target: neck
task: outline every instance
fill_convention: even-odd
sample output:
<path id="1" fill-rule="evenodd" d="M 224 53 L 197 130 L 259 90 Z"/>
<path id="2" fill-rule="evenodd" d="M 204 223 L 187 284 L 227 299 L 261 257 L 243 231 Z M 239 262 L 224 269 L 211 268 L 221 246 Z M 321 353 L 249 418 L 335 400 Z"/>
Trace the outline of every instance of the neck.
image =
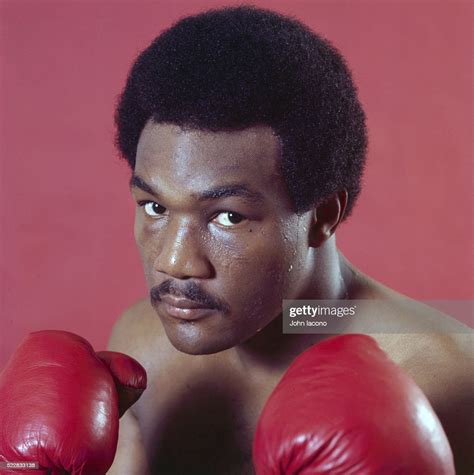
<path id="1" fill-rule="evenodd" d="M 282 372 L 288 367 L 295 357 L 314 344 L 331 335 L 325 334 L 282 334 L 282 315 L 280 314 L 265 328 L 250 339 L 230 350 L 231 359 L 234 364 L 244 370 L 251 370 L 258 378 L 259 370 L 265 373 Z M 336 246 L 335 238 L 334 236 L 318 249 L 311 249 L 312 255 L 309 256 L 308 276 L 298 295 L 291 297 L 295 299 L 344 299 L 349 297 L 353 274 L 348 263 L 339 253 Z"/>

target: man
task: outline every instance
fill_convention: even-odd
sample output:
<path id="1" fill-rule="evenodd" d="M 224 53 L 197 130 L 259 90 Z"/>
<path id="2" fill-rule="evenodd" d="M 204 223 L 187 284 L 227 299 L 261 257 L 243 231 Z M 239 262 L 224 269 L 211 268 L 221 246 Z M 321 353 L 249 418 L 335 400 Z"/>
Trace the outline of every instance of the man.
<path id="1" fill-rule="evenodd" d="M 463 326 L 423 305 L 405 298 L 356 270 L 336 247 L 335 230 L 351 213 L 359 193 L 367 145 L 364 115 L 344 59 L 330 44 L 294 20 L 249 6 L 209 12 L 182 20 L 158 37 L 139 57 L 131 71 L 117 109 L 117 145 L 133 171 L 130 185 L 136 204 L 135 236 L 143 263 L 150 295 L 127 310 L 115 325 L 108 348 L 134 356 L 148 371 L 148 387 L 141 398 L 121 419 L 119 445 L 111 473 L 252 473 L 251 450 L 256 422 L 269 395 L 295 357 L 328 335 L 283 335 L 281 311 L 283 299 L 370 299 L 384 303 L 365 312 L 365 321 L 394 322 L 400 329 L 424 319 L 424 334 L 372 334 L 381 348 L 417 382 L 432 404 L 452 445 L 458 473 L 472 473 L 472 419 L 471 336 Z M 368 332 L 356 320 L 344 330 L 348 332 Z M 450 333 L 436 333 L 440 323 L 448 325 Z"/>

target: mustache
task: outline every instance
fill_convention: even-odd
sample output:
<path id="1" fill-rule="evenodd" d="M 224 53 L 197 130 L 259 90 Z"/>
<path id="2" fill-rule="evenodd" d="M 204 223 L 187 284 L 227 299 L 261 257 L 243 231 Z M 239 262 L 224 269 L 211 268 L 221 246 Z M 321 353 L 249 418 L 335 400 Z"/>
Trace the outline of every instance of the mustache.
<path id="1" fill-rule="evenodd" d="M 160 302 L 163 296 L 168 294 L 178 297 L 183 297 L 187 299 L 224 313 L 230 313 L 230 306 L 222 300 L 207 293 L 197 284 L 191 281 L 184 286 L 179 286 L 173 281 L 169 279 L 156 286 L 152 287 L 150 291 L 150 299 L 153 306 Z"/>

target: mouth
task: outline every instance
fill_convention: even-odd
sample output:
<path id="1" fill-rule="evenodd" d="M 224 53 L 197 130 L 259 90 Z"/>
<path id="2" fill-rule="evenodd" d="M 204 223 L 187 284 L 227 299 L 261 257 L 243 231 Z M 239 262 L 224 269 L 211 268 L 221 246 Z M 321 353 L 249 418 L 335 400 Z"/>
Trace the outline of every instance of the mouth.
<path id="1" fill-rule="evenodd" d="M 216 311 L 216 309 L 208 307 L 197 302 L 183 298 L 178 298 L 171 295 L 164 295 L 158 304 L 163 312 L 176 319 L 191 321 L 198 320 Z"/>

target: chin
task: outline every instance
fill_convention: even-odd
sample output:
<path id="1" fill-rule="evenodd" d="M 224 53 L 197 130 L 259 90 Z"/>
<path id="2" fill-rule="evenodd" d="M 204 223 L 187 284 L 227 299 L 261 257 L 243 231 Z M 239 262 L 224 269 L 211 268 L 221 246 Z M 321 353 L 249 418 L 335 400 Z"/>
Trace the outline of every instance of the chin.
<path id="1" fill-rule="evenodd" d="M 228 349 L 238 344 L 238 340 L 234 341 L 228 341 L 222 338 L 218 339 L 213 335 L 208 335 L 197 326 L 188 322 L 186 323 L 180 324 L 180 328 L 173 327 L 172 329 L 165 325 L 164 324 L 165 331 L 170 342 L 178 351 L 191 355 L 203 355 L 214 354 Z"/>

